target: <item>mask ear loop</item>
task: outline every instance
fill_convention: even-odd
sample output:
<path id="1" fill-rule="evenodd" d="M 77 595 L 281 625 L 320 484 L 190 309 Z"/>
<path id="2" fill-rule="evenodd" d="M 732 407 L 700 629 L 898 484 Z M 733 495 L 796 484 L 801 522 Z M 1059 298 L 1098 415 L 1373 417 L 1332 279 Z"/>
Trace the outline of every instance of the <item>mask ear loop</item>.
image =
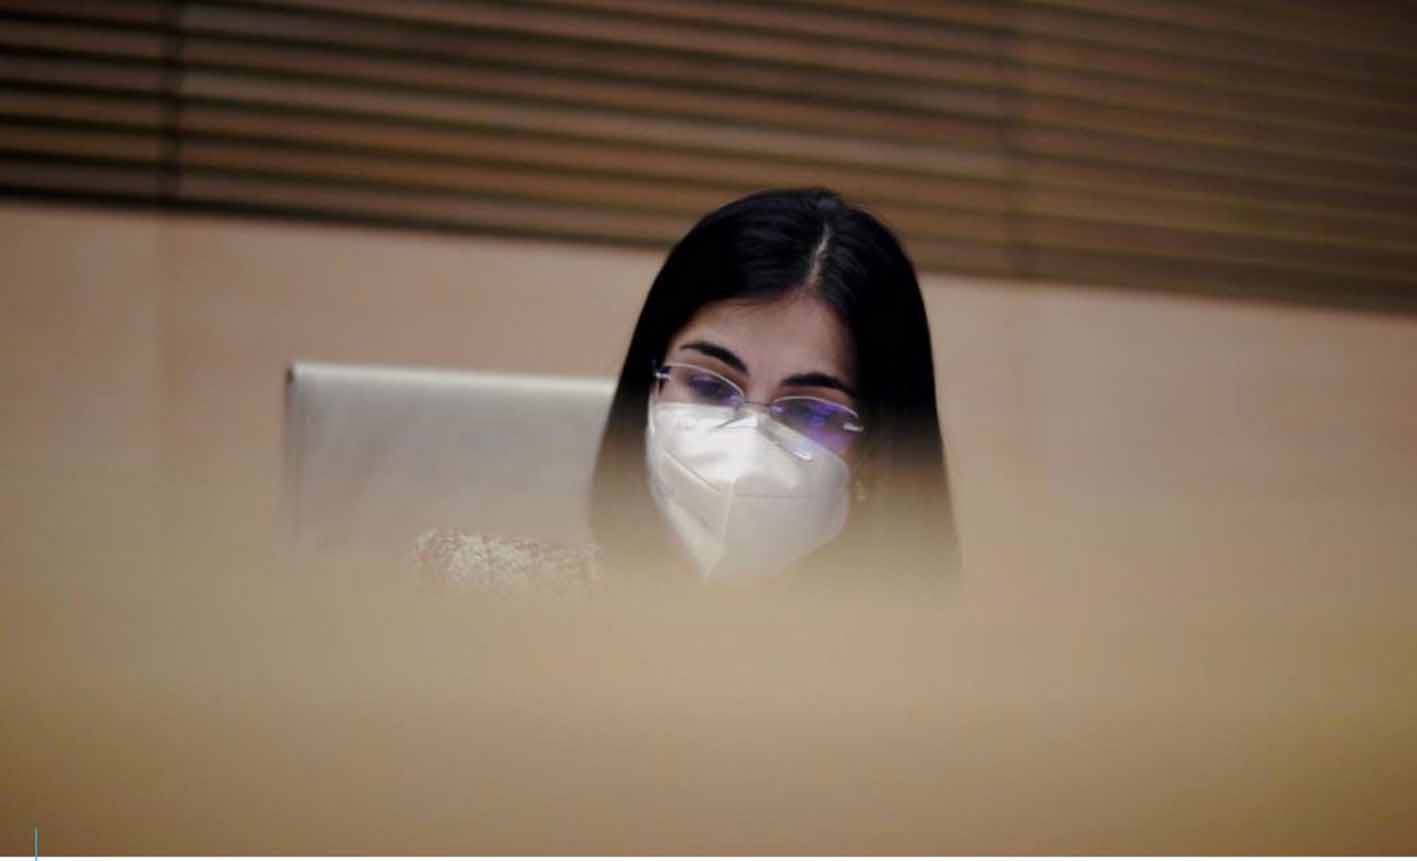
<path id="1" fill-rule="evenodd" d="M 880 468 L 876 439 L 868 432 L 862 431 L 855 443 L 857 456 L 855 464 L 851 469 L 853 490 L 856 503 L 866 503 L 874 494 L 874 489 Z"/>

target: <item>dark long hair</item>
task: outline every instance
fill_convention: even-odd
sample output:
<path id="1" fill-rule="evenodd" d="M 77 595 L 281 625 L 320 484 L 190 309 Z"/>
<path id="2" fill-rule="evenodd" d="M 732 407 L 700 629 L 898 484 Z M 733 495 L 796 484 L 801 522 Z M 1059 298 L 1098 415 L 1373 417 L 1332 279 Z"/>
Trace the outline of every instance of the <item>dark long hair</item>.
<path id="1" fill-rule="evenodd" d="M 909 572 L 935 580 L 948 580 L 958 561 L 945 458 L 939 427 L 930 337 L 925 309 L 914 268 L 895 236 L 873 216 L 824 189 L 760 192 L 730 203 L 704 217 L 670 252 L 650 290 L 634 330 L 618 382 L 598 456 L 591 499 L 591 526 L 610 563 L 633 558 L 660 561 L 687 571 L 651 500 L 644 452 L 652 362 L 662 361 L 674 336 L 706 305 L 725 300 L 768 302 L 796 291 L 809 291 L 835 312 L 849 334 L 856 356 L 858 400 L 867 429 L 852 474 L 865 499 L 854 499 L 844 532 L 798 569 L 877 576 Z"/>

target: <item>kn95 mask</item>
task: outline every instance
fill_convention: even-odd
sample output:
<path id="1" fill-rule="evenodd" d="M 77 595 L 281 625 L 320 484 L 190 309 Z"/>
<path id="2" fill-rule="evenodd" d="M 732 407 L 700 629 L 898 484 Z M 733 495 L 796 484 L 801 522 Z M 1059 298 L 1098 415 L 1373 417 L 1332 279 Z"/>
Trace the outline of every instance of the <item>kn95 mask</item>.
<path id="1" fill-rule="evenodd" d="M 650 403 L 646 451 L 651 493 L 654 503 L 706 579 L 721 580 L 778 573 L 835 538 L 846 523 L 849 506 L 850 469 L 838 454 L 756 410 L 674 402 Z"/>

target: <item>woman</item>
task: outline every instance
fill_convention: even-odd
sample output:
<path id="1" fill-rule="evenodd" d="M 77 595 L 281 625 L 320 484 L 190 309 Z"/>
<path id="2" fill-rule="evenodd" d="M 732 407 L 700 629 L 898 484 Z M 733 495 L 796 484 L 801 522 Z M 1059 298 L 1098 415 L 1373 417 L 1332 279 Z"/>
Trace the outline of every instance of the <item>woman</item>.
<path id="1" fill-rule="evenodd" d="M 600 446 L 591 498 L 591 523 L 598 547 L 579 549 L 452 532 L 427 532 L 418 543 L 419 568 L 434 581 L 468 583 L 491 589 L 567 588 L 648 578 L 658 582 L 745 581 L 787 583 L 951 581 L 957 558 L 946 469 L 939 429 L 928 323 L 915 273 L 896 238 L 876 219 L 826 190 L 762 191 L 706 215 L 672 250 L 652 286 L 631 339 Z"/>
<path id="2" fill-rule="evenodd" d="M 876 219 L 827 190 L 762 191 L 706 215 L 672 250 L 650 290 L 623 363 L 596 467 L 590 520 L 608 568 L 715 581 L 778 574 L 801 580 L 902 577 L 947 580 L 957 559 L 946 467 L 939 429 L 928 323 L 915 272 L 895 237 Z"/>

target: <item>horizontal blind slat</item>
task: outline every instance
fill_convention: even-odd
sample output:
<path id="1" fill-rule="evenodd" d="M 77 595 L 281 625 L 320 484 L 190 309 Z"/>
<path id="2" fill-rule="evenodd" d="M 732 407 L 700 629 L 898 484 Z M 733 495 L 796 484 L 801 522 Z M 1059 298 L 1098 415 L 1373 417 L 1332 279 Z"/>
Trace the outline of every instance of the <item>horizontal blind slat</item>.
<path id="1" fill-rule="evenodd" d="M 163 88 L 165 72 L 160 64 L 84 58 L 20 54 L 9 51 L 0 51 L 0 84 L 11 82 L 82 87 L 98 90 L 121 91 L 141 91 L 157 95 Z"/>
<path id="2" fill-rule="evenodd" d="M 1417 132 L 1417 115 L 1408 104 L 1398 108 L 1385 104 L 1327 103 L 1296 96 L 1262 95 L 1241 91 L 1182 87 L 1079 72 L 1034 67 L 1026 70 L 1019 84 L 1023 91 L 1037 97 L 1060 96 L 1128 108 L 1133 107 L 1186 114 L 1241 118 L 1267 116 L 1274 122 L 1290 125 L 1327 127 L 1335 130 L 1362 129 L 1386 130 L 1410 137 Z"/>
<path id="3" fill-rule="evenodd" d="M 853 14 L 840 11 L 834 13 L 788 4 L 763 5 L 725 0 L 678 0 L 670 4 L 657 0 L 554 0 L 554 5 L 598 12 L 690 23 L 706 28 L 750 29 L 799 37 L 832 39 L 851 42 L 989 57 L 996 51 L 997 34 L 978 27 L 945 26 L 938 23 L 903 22 L 878 15 Z"/>
<path id="4" fill-rule="evenodd" d="M 71 23 L 39 23 L 22 20 L 0 20 L 0 47 L 33 51 L 38 49 L 142 59 L 157 61 L 163 57 L 166 37 L 159 31 L 148 29 L 123 29 L 95 26 L 90 21 L 79 25 Z"/>
<path id="5" fill-rule="evenodd" d="M 754 186 L 725 184 L 717 187 L 604 177 L 565 169 L 552 173 L 542 169 L 525 169 L 504 165 L 487 166 L 463 162 L 383 158 L 378 155 L 316 149 L 278 148 L 220 141 L 190 140 L 183 148 L 184 164 L 195 167 L 250 171 L 338 181 L 384 183 L 397 188 L 530 198 L 543 201 L 581 205 L 609 205 L 628 210 L 642 209 L 695 216 L 752 191 Z M 878 207 L 902 230 L 928 236 L 1001 243 L 1008 239 L 1002 216 L 979 213 L 956 213 L 937 208 L 927 209 L 901 204 L 884 204 Z"/>
<path id="6" fill-rule="evenodd" d="M 538 101 L 722 121 L 748 125 L 858 135 L 867 129 L 873 135 L 904 140 L 933 140 L 948 136 L 961 144 L 997 148 L 998 134 L 995 124 L 914 113 L 822 106 L 799 100 L 696 91 L 653 84 L 635 84 L 551 74 L 538 71 L 522 72 L 483 67 L 378 59 L 336 52 L 294 51 L 193 39 L 183 53 L 190 66 L 307 75 L 355 86 L 366 83 L 409 86 L 452 95 L 467 94 L 512 100 Z"/>
<path id="7" fill-rule="evenodd" d="M 91 93 L 50 88 L 28 90 L 13 86 L 0 89 L 0 114 L 26 119 L 78 120 L 144 128 L 156 128 L 164 122 L 164 106 L 157 98 L 116 94 Z"/>
<path id="8" fill-rule="evenodd" d="M 641 209 L 689 216 L 713 208 L 744 190 L 732 189 L 717 190 L 666 185 L 621 178 L 614 180 L 537 170 L 522 170 L 500 165 L 493 166 L 387 158 L 343 152 L 288 147 L 279 149 L 195 139 L 184 146 L 184 164 L 196 168 L 243 170 L 305 178 L 362 183 L 383 183 L 393 188 L 519 197 L 588 206 L 605 205 L 631 210 Z"/>
<path id="9" fill-rule="evenodd" d="M 843 188 L 866 198 L 900 202 L 947 201 L 963 209 L 1002 212 L 1006 207 L 1004 186 L 997 182 L 933 176 L 880 169 L 862 169 L 810 160 L 810 153 L 791 161 L 701 152 L 671 147 L 619 143 L 557 135 L 473 128 L 454 128 L 328 115 L 317 115 L 195 103 L 183 110 L 182 127 L 185 134 L 249 139 L 275 145 L 306 144 L 353 147 L 383 152 L 392 157 L 427 156 L 516 163 L 555 171 L 568 165 L 631 176 L 639 174 L 663 180 L 731 184 L 736 181 L 750 187 L 826 185 Z"/>
<path id="10" fill-rule="evenodd" d="M 1053 7 L 1102 17 L 1231 34 L 1243 37 L 1282 41 L 1313 48 L 1324 48 L 1332 44 L 1335 24 L 1344 25 L 1344 43 L 1346 47 L 1391 54 L 1407 59 L 1417 60 L 1417 52 L 1403 36 L 1401 26 L 1364 26 L 1366 22 L 1353 16 L 1332 16 L 1326 21 L 1311 14 L 1324 4 L 1299 4 L 1287 2 L 1280 6 L 1272 6 L 1268 14 L 1236 4 L 1215 5 L 1167 0 L 1026 0 L 1032 5 Z M 1399 13 L 1385 19 L 1391 25 L 1402 25 L 1403 19 Z"/>
<path id="11" fill-rule="evenodd" d="M 990 178 L 1004 175 L 1004 165 L 998 154 L 937 146 L 913 145 L 895 141 L 867 141 L 723 124 L 706 123 L 659 116 L 641 116 L 475 98 L 395 93 L 372 87 L 352 88 L 306 81 L 294 82 L 266 77 L 190 70 L 183 78 L 183 93 L 187 96 L 295 109 L 361 112 L 377 117 L 398 117 L 413 121 L 433 120 L 479 127 L 551 132 L 624 142 L 645 143 L 782 158 L 809 152 L 818 159 L 845 164 L 906 169 L 957 176 Z"/>
<path id="12" fill-rule="evenodd" d="M 51 0 L 0 0 L 0 14 L 26 14 L 54 18 L 101 23 L 141 24 L 156 25 L 163 22 L 169 5 L 161 0 L 70 0 L 57 4 Z"/>
<path id="13" fill-rule="evenodd" d="M 1399 164 L 1368 164 L 1267 153 L 1249 152 L 1233 148 L 1196 144 L 1182 146 L 1170 141 L 1037 127 L 1025 127 L 1015 132 L 1014 142 L 1020 149 L 1041 156 L 1086 157 L 1094 160 L 1159 168 L 1181 167 L 1188 171 L 1222 176 L 1255 177 L 1292 185 L 1389 191 L 1402 188 L 1414 203 L 1417 199 L 1417 169 Z"/>
<path id="14" fill-rule="evenodd" d="M 1311 103 L 1320 109 L 1325 105 L 1366 107 L 1371 110 L 1408 110 L 1416 94 L 1411 76 L 1388 82 L 1371 82 L 1323 77 L 1243 62 L 1245 57 L 1197 58 L 1137 50 L 1127 45 L 1092 43 L 1040 34 L 1019 37 L 1010 44 L 1010 57 L 1022 67 L 1039 72 L 1047 70 L 1099 78 L 1116 77 L 1138 84 L 1158 84 L 1168 87 L 1197 89 L 1203 93 L 1234 94 L 1251 100 L 1248 104 L 1262 104 L 1264 96 L 1295 103 Z M 1315 65 L 1323 63 L 1321 54 L 1312 58 Z"/>
<path id="15" fill-rule="evenodd" d="M 37 159 L 11 154 L 0 154 L 0 192 L 22 192 L 85 196 L 92 197 L 115 196 L 155 202 L 163 193 L 164 178 L 147 165 L 86 162 L 53 158 Z"/>
<path id="16" fill-rule="evenodd" d="M 1343 43 L 1331 41 L 1325 45 L 1292 44 L 1269 37 L 1246 36 L 1211 30 L 1189 29 L 1133 19 L 1092 14 L 1022 2 L 1011 19 L 1011 25 L 1024 34 L 1081 41 L 1127 49 L 1224 62 L 1243 57 L 1245 63 L 1289 71 L 1293 73 L 1352 80 L 1356 84 L 1401 80 L 1411 84 L 1410 67 L 1405 61 L 1396 68 L 1372 63 L 1370 55 L 1358 50 L 1349 50 Z M 1317 69 L 1313 64 L 1319 55 L 1327 61 Z"/>
<path id="17" fill-rule="evenodd" d="M 79 126 L 21 125 L 12 122 L 0 124 L 0 151 L 26 151 L 37 154 L 107 158 L 156 164 L 163 160 L 167 144 L 164 135 L 159 132 L 118 131 Z"/>
<path id="18" fill-rule="evenodd" d="M 1045 99 L 1026 97 L 1018 100 L 1018 122 L 1075 131 L 1091 130 L 1110 135 L 1122 135 L 1186 145 L 1215 146 L 1287 155 L 1315 157 L 1371 165 L 1417 165 L 1417 135 L 1410 139 L 1354 134 L 1351 129 L 1285 128 L 1260 120 L 1232 117 L 1179 117 L 1174 114 L 1133 107 L 1124 108 L 1059 98 Z"/>
<path id="19" fill-rule="evenodd" d="M 640 48 L 628 52 L 621 47 L 565 38 L 521 37 L 465 29 L 446 31 L 423 28 L 408 29 L 369 19 L 342 18 L 336 21 L 302 12 L 219 8 L 204 4 L 188 7 L 189 47 L 199 39 L 256 42 L 293 51 L 315 48 L 367 53 L 372 50 L 395 57 L 413 57 L 425 60 L 474 60 L 479 63 L 568 72 L 588 76 L 682 84 L 731 91 L 839 101 L 878 108 L 897 107 L 998 119 L 1003 111 L 998 90 L 965 84 L 925 83 L 902 78 L 848 74 L 769 61 L 746 63 L 708 55 Z"/>
<path id="20" fill-rule="evenodd" d="M 893 16 L 908 21 L 971 25 L 1000 32 L 1004 29 L 1011 14 L 1011 4 L 981 0 L 954 0 L 948 3 L 941 3 L 936 0 L 789 0 L 790 5 L 800 5 L 808 8 L 841 10 L 851 12 Z"/>
<path id="21" fill-rule="evenodd" d="M 522 6 L 477 2 L 450 3 L 445 0 L 404 0 L 395 7 L 376 0 L 285 0 L 284 7 L 363 16 L 396 22 L 478 27 L 512 33 L 608 42 L 630 48 L 647 47 L 710 54 L 747 61 L 788 61 L 801 65 L 856 73 L 894 75 L 930 81 L 998 85 L 1001 73 L 996 62 L 990 57 L 971 58 L 962 55 L 928 56 L 910 51 L 822 42 L 816 39 L 774 34 L 717 31 L 708 36 L 698 28 L 674 23 L 645 21 Z"/>
<path id="22" fill-rule="evenodd" d="M 1234 203 L 1248 203 L 1322 213 L 1357 215 L 1412 221 L 1416 215 L 1409 195 L 1402 190 L 1359 189 L 1282 183 L 1250 177 L 1197 174 L 1151 167 L 1031 155 L 1024 152 L 1013 162 L 1019 182 L 1028 188 L 1064 188 L 1103 193 L 1132 193 L 1156 199 L 1158 206 L 1166 206 L 1172 200 L 1214 201 Z"/>

